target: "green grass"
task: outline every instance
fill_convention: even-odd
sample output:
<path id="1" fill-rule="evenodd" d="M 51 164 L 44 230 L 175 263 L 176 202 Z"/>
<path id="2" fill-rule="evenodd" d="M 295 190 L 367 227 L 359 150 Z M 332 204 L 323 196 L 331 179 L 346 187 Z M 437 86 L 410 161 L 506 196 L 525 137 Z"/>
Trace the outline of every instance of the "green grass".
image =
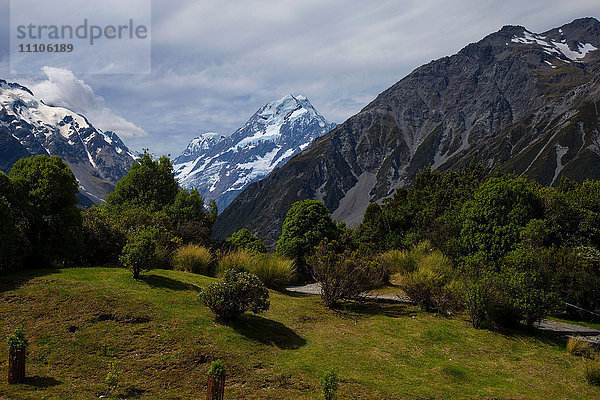
<path id="1" fill-rule="evenodd" d="M 198 290 L 215 279 L 183 272 L 156 270 L 143 275 L 140 281 L 134 282 L 129 271 L 109 268 L 82 268 L 29 273 L 3 278 L 0 284 L 0 336 L 5 337 L 18 325 L 23 325 L 30 343 L 26 384 L 9 386 L 4 379 L 0 380 L 0 399 L 95 399 L 107 389 L 104 382 L 111 360 L 118 359 L 122 371 L 117 396 L 129 398 L 158 399 L 203 398 L 210 361 L 222 359 L 228 367 L 226 399 L 318 399 L 320 391 L 319 380 L 324 373 L 334 367 L 340 378 L 340 399 L 404 399 L 427 398 L 460 399 L 530 399 L 599 398 L 598 388 L 588 385 L 583 378 L 584 360 L 566 355 L 565 344 L 545 337 L 519 332 L 504 334 L 471 328 L 469 322 L 461 317 L 440 318 L 407 305 L 345 303 L 343 311 L 333 312 L 323 307 L 318 297 L 293 296 L 271 291 L 271 310 L 259 316 L 251 315 L 230 326 L 215 322 L 209 310 L 197 301 Z M 0 371 L 7 369 L 6 340 L 0 340 Z"/>

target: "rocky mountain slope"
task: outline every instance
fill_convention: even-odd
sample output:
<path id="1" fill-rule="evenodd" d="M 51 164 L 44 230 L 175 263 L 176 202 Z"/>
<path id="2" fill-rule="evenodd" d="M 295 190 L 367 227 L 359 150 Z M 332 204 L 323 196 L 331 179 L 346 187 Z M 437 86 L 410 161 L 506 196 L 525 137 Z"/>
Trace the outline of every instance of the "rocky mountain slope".
<path id="1" fill-rule="evenodd" d="M 309 146 L 314 139 L 330 131 L 336 125 L 330 123 L 317 112 L 306 97 L 289 95 L 267 104 L 256 112 L 245 124 L 231 135 L 227 137 L 214 133 L 207 133 L 192 140 L 183 153 L 174 160 L 176 177 L 183 187 L 198 189 L 205 199 L 215 199 L 221 211 L 249 184 L 263 178 L 276 168 L 282 165 L 293 156 Z"/>
<path id="2" fill-rule="evenodd" d="M 600 179 L 600 137 L 599 133 L 600 79 L 600 22 L 592 18 L 584 18 L 537 35 L 520 26 L 506 26 L 476 43 L 470 44 L 453 56 L 442 58 L 420 67 L 385 91 L 358 113 L 315 142 L 265 179 L 250 185 L 221 214 L 215 227 L 214 235 L 222 238 L 245 226 L 258 234 L 270 245 L 274 245 L 287 211 L 293 202 L 308 198 L 323 200 L 336 219 L 353 224 L 359 223 L 367 205 L 391 195 L 396 188 L 409 185 L 417 172 L 428 165 L 441 169 L 459 168 L 474 160 L 483 161 L 488 166 L 528 176 L 546 185 L 556 184 L 563 176 L 579 180 L 589 177 Z"/>
<path id="3" fill-rule="evenodd" d="M 0 170 L 7 172 L 18 159 L 32 155 L 44 154 L 52 156 L 60 156 L 70 167 L 80 183 L 81 199 L 83 203 L 97 203 L 109 193 L 120 178 L 126 174 L 135 157 L 114 132 L 104 132 L 96 128 L 84 117 L 65 108 L 46 105 L 28 89 L 21 85 L 0 80 Z"/>

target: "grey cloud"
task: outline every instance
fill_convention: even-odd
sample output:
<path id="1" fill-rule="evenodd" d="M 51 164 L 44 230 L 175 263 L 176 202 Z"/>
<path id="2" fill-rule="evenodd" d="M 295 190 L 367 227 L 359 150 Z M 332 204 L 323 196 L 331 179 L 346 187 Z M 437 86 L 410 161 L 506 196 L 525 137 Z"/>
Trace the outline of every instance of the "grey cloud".
<path id="1" fill-rule="evenodd" d="M 519 24 L 539 32 L 584 16 L 596 16 L 598 0 L 570 2 L 553 0 L 521 1 L 383 1 L 343 0 L 229 1 L 215 0 L 185 1 L 155 1 L 153 5 L 152 48 L 152 75 L 107 76 L 95 75 L 80 77 L 104 100 L 103 104 L 150 133 L 147 137 L 126 139 L 126 143 L 136 150 L 147 147 L 158 154 L 178 154 L 191 138 L 209 130 L 229 134 L 244 123 L 256 110 L 267 102 L 289 93 L 306 95 L 320 112 L 329 120 L 340 123 L 361 109 L 378 94 L 422 64 L 453 53 L 507 24 Z"/>

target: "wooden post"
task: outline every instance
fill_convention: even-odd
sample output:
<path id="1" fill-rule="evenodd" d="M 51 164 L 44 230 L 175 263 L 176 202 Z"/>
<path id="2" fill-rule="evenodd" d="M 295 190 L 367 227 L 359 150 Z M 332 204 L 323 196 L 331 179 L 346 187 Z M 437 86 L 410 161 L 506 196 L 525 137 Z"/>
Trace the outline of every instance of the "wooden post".
<path id="1" fill-rule="evenodd" d="M 209 375 L 208 378 L 207 396 L 207 400 L 224 400 L 225 375 L 223 375 L 216 377 Z"/>
<path id="2" fill-rule="evenodd" d="M 25 348 L 19 349 L 9 349 L 9 359 L 8 382 L 10 384 L 16 384 L 23 383 L 25 376 L 25 370 L 26 350 Z"/>

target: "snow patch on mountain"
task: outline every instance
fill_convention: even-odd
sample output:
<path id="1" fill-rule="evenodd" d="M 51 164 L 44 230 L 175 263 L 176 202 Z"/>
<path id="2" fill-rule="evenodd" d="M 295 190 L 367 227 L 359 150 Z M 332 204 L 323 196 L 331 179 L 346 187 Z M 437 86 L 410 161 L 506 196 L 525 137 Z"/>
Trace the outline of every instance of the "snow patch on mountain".
<path id="1" fill-rule="evenodd" d="M 584 43 L 576 42 L 577 48 L 573 51 L 563 38 L 560 42 L 552 40 L 546 40 L 547 37 L 524 30 L 523 36 L 519 37 L 515 36 L 510 40 L 514 43 L 529 44 L 536 44 L 543 47 L 545 52 L 550 55 L 561 55 L 571 61 L 578 61 L 584 58 L 590 52 L 597 50 L 596 47 L 589 43 Z"/>

